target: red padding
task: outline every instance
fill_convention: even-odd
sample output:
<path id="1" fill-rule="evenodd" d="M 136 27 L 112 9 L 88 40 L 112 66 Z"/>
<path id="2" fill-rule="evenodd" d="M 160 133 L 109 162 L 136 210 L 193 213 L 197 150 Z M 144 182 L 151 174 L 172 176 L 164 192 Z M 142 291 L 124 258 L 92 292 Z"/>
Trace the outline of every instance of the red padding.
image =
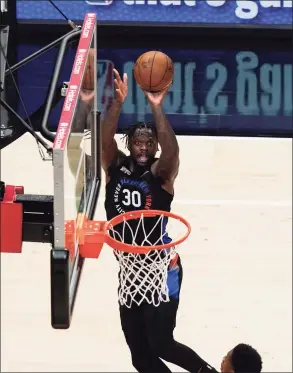
<path id="1" fill-rule="evenodd" d="M 22 231 L 23 209 L 22 204 L 18 203 L 4 202 L 0 202 L 0 252 L 11 253 L 22 253 Z"/>
<path id="2" fill-rule="evenodd" d="M 24 189 L 22 186 L 18 186 L 6 185 L 5 190 L 5 192 L 3 200 L 5 202 L 14 202 L 16 197 L 16 194 L 22 194 L 24 193 Z"/>

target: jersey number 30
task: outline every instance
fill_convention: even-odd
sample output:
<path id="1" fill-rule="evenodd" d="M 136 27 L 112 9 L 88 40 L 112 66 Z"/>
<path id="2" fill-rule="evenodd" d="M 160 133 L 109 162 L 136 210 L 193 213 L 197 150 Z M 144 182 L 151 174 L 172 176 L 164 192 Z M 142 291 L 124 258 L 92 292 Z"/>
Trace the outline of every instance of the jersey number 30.
<path id="1" fill-rule="evenodd" d="M 129 206 L 131 205 L 137 208 L 140 207 L 141 207 L 141 194 L 137 191 L 131 191 L 128 189 L 123 189 L 124 198 L 122 201 L 122 202 L 125 206 Z"/>

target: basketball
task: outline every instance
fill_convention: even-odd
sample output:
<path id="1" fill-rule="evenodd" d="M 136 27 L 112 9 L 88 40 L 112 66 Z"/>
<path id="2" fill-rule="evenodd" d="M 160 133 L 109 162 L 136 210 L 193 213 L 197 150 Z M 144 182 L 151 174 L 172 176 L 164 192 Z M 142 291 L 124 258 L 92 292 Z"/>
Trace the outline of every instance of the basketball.
<path id="1" fill-rule="evenodd" d="M 95 70 L 94 66 L 95 62 L 95 49 L 91 48 L 89 51 L 87 60 L 84 74 L 82 84 L 82 89 L 93 90 L 94 90 L 94 74 Z"/>
<path id="2" fill-rule="evenodd" d="M 138 85 L 144 90 L 151 92 L 159 92 L 163 90 L 171 84 L 173 79 L 174 72 L 174 68 L 172 60 L 165 54 L 159 51 L 150 51 L 141 55 L 137 60 L 134 67 L 134 77 Z"/>

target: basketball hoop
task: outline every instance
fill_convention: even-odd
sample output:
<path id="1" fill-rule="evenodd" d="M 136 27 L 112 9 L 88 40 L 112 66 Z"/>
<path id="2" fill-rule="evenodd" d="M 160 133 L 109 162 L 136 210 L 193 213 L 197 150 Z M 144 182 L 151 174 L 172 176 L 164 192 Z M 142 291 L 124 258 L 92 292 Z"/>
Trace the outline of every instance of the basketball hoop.
<path id="1" fill-rule="evenodd" d="M 167 281 L 168 271 L 176 262 L 177 255 L 175 247 L 185 241 L 191 232 L 190 224 L 182 217 L 174 213 L 157 210 L 139 210 L 120 214 L 109 221 L 90 221 L 80 217 L 78 218 L 76 230 L 77 239 L 79 243 L 78 248 L 81 256 L 85 258 L 98 258 L 102 248 L 105 243 L 114 249 L 114 253 L 120 265 L 119 280 L 120 285 L 118 294 L 120 304 L 131 308 L 133 302 L 139 305 L 144 301 L 157 306 L 162 302 L 169 301 Z M 70 221 L 65 224 L 66 247 L 69 251 L 74 250 L 74 223 Z M 173 238 L 168 237 L 167 224 Z"/>

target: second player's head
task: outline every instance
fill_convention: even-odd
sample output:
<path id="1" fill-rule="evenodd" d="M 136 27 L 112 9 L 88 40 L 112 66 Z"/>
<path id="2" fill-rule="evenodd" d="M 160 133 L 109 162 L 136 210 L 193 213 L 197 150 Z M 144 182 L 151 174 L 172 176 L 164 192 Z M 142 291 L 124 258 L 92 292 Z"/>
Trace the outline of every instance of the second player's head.
<path id="1" fill-rule="evenodd" d="M 254 348 L 249 345 L 241 343 L 239 344 L 230 351 L 227 354 L 224 358 L 222 362 L 221 368 L 221 372 L 226 373 L 248 373 L 246 372 L 255 373 L 260 373 L 262 369 L 262 360 L 259 354 Z"/>
<path id="2" fill-rule="evenodd" d="M 157 133 L 155 125 L 151 123 L 146 123 L 140 122 L 136 124 L 129 127 L 125 136 L 126 140 L 126 145 L 134 162 L 135 162 L 140 166 L 146 166 L 152 162 L 158 150 L 158 144 Z"/>

